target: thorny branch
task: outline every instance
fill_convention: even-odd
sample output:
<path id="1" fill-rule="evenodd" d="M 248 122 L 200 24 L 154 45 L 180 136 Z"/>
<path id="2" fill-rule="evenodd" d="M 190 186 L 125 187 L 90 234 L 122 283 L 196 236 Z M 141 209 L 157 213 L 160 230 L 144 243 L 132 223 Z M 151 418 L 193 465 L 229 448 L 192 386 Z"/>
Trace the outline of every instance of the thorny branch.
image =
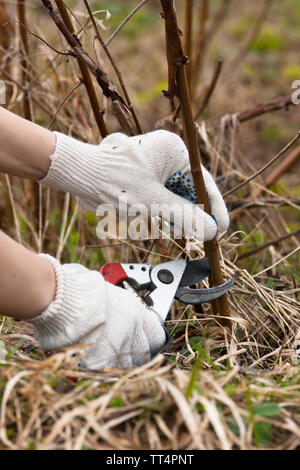
<path id="1" fill-rule="evenodd" d="M 175 111 L 175 105 L 174 98 L 177 93 L 177 86 L 176 81 L 177 69 L 179 65 L 182 65 L 188 62 L 188 58 L 184 55 L 179 33 L 174 5 L 173 4 L 173 0 L 169 1 L 161 1 L 163 9 L 163 17 L 165 21 L 166 41 L 167 47 L 168 75 L 168 92 L 164 91 L 164 95 L 170 100 L 171 111 Z"/>
<path id="2" fill-rule="evenodd" d="M 108 135 L 108 131 L 103 117 L 103 113 L 101 112 L 97 97 L 91 77 L 87 66 L 80 56 L 77 59 L 78 63 L 82 76 L 82 80 L 85 86 L 94 115 L 100 133 L 103 138 Z M 57 5 L 63 21 L 66 27 L 72 34 L 76 38 L 72 22 L 70 18 L 67 10 L 63 1 L 61 0 L 56 0 Z"/>
<path id="3" fill-rule="evenodd" d="M 174 2 L 173 0 L 161 0 L 165 22 L 166 40 L 168 67 L 169 88 L 168 88 L 171 105 L 175 107 L 174 99 L 176 94 L 178 96 L 180 103 L 184 129 L 185 139 L 187 143 L 192 173 L 196 189 L 199 204 L 203 202 L 205 211 L 210 214 L 210 204 L 203 177 L 201 166 L 200 154 L 197 142 L 197 133 L 192 112 L 190 99 L 184 66 L 186 63 L 186 56 L 184 55 L 178 28 L 177 19 Z M 218 242 L 214 239 L 204 244 L 205 252 L 209 259 L 212 273 L 210 277 L 210 284 L 213 286 L 223 284 L 223 277 L 220 264 Z M 213 304 L 214 313 L 229 318 L 229 309 L 227 296 L 225 295 Z M 222 319 L 222 324 L 229 326 L 229 320 Z"/>
<path id="4" fill-rule="evenodd" d="M 249 121 L 249 120 L 257 118 L 267 113 L 284 109 L 284 110 L 288 110 L 290 106 L 295 106 L 292 100 L 292 95 L 287 95 L 265 103 L 261 103 L 244 111 L 235 113 L 239 122 L 241 123 Z M 215 128 L 219 127 L 220 123 L 220 119 L 213 119 L 209 124 L 210 127 Z"/>
<path id="5" fill-rule="evenodd" d="M 15 23 L 19 24 L 23 28 L 32 36 L 38 39 L 42 42 L 49 48 L 57 54 L 61 55 L 70 56 L 70 52 L 63 52 L 58 50 L 47 42 L 46 40 L 37 34 L 34 33 L 25 25 L 16 20 L 11 19 L 2 24 L 2 26 L 5 26 L 10 23 Z"/>
<path id="6" fill-rule="evenodd" d="M 82 47 L 79 40 L 68 28 L 62 20 L 57 9 L 50 0 L 41 0 L 54 22 L 65 38 L 72 50 L 70 54 L 83 61 L 91 72 L 95 77 L 102 90 L 103 94 L 113 102 L 118 101 L 122 110 L 127 114 L 129 110 L 128 107 L 123 98 L 120 94 L 117 88 L 112 81 L 110 81 L 107 75 L 91 58 Z"/>
<path id="7" fill-rule="evenodd" d="M 280 97 L 272 101 L 265 103 L 259 104 L 254 107 L 239 113 L 237 117 L 241 123 L 249 120 L 260 116 L 266 113 L 271 112 L 278 110 L 285 109 L 287 110 L 290 106 L 294 106 L 291 95 L 289 95 L 284 97 Z"/>
<path id="8" fill-rule="evenodd" d="M 117 76 L 128 106 L 130 110 L 137 129 L 137 132 L 141 134 L 143 133 L 142 129 L 132 104 L 126 88 L 121 74 L 118 68 L 101 36 L 98 29 L 96 22 L 89 5 L 87 0 L 84 0 L 85 5 L 88 12 L 96 33 L 96 37 L 103 48 Z M 129 123 L 125 116 L 124 116 L 126 122 L 127 128 Z M 134 134 L 132 130 L 131 131 L 131 126 L 129 126 L 130 134 Z M 120 112 L 122 111 L 120 108 Z"/>

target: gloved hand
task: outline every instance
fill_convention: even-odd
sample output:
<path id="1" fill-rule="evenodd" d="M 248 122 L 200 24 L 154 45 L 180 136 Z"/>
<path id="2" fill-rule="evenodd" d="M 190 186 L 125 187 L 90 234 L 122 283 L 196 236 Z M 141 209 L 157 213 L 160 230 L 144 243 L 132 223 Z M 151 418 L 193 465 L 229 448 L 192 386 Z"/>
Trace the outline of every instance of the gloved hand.
<path id="1" fill-rule="evenodd" d="M 139 299 L 132 293 L 105 281 L 99 272 L 90 270 L 79 264 L 68 264 L 62 265 L 53 257 L 41 254 L 51 262 L 56 274 L 56 295 L 55 299 L 42 314 L 32 319 L 27 321 L 32 324 L 36 335 L 42 348 L 48 350 L 58 349 L 62 347 L 84 343 L 90 344 L 80 362 L 80 366 L 92 369 L 97 369 L 105 367 L 128 368 L 141 365 L 146 362 L 166 344 L 166 334 L 155 312 L 143 306 Z"/>
<path id="2" fill-rule="evenodd" d="M 56 132 L 57 141 L 50 168 L 47 174 L 40 182 L 54 188 L 66 191 L 78 197 L 82 206 L 90 211 L 95 212 L 100 203 L 110 203 L 118 209 L 119 197 L 126 193 L 129 206 L 138 202 L 146 206 L 149 216 L 151 211 L 150 204 L 158 204 L 170 208 L 179 215 L 180 219 L 185 215 L 186 226 L 194 228 L 196 219 L 201 221 L 200 228 L 197 232 L 196 237 L 200 241 L 212 239 L 218 233 L 224 232 L 228 228 L 229 222 L 229 216 L 223 199 L 210 173 L 202 166 L 204 179 L 211 204 L 211 209 L 216 221 L 193 204 L 196 200 L 193 180 L 190 170 L 188 152 L 184 143 L 180 137 L 168 131 L 158 130 L 147 134 L 131 137 L 118 133 L 112 134 L 102 140 L 99 146 L 82 143 L 68 136 Z M 186 204 L 192 205 L 194 210 L 187 214 L 183 212 Z M 188 239 L 190 235 L 186 230 L 185 234 Z M 180 196 L 188 197 L 188 201 Z"/>

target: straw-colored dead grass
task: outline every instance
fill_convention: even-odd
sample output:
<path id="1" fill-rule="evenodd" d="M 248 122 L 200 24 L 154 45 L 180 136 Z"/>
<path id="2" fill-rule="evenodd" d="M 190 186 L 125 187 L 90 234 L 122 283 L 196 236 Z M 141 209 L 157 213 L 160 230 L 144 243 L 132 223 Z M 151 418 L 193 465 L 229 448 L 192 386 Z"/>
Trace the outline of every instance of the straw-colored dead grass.
<path id="1" fill-rule="evenodd" d="M 228 236 L 221 241 L 224 273 L 227 279 L 240 272 L 229 297 L 232 317 L 232 332 L 226 332 L 206 305 L 201 313 L 176 303 L 167 322 L 173 337 L 172 353 L 155 358 L 143 367 L 128 371 L 84 371 L 77 368 L 78 357 L 72 357 L 73 349 L 51 354 L 41 351 L 29 326 L 3 317 L 0 326 L 0 449 L 248 449 L 259 448 L 300 449 L 300 367 L 298 363 L 297 346 L 300 342 L 299 273 L 299 243 L 296 237 L 291 237 L 248 258 L 239 260 L 238 256 L 266 241 L 288 234 L 299 220 L 299 205 L 285 189 L 279 194 L 265 189 L 260 177 L 226 199 L 233 215 L 237 215 L 238 208 L 246 199 L 248 207 L 236 216 Z M 1 182 L 1 195 L 6 207 L 1 207 L 1 227 L 24 244 L 38 251 L 45 251 L 58 256 L 64 262 L 79 262 L 95 270 L 102 263 L 114 260 L 140 262 L 148 252 L 148 262 L 162 262 L 171 258 L 203 256 L 202 245 L 184 246 L 173 241 L 142 242 L 116 241 L 99 242 L 95 235 L 96 219 L 82 211 L 67 196 L 43 189 L 39 197 L 43 210 L 37 229 L 22 181 L 6 178 Z M 79 79 L 74 61 L 58 55 L 38 40 L 31 38 L 31 56 L 39 79 L 35 81 L 33 91 L 35 112 L 44 126 L 71 134 L 82 140 L 97 143 L 99 139 L 85 91 L 82 86 L 70 94 Z M 224 193 L 253 173 L 261 164 L 256 160 L 244 157 L 237 135 L 240 131 L 236 116 L 227 115 L 213 131 L 200 124 L 199 133 L 205 164 L 212 171 Z M 119 62 L 132 91 L 152 89 L 158 79 L 166 77 L 166 64 L 162 45 L 163 31 L 160 24 L 158 35 L 149 30 L 137 53 L 135 45 L 132 51 L 125 40 L 110 48 Z M 9 108 L 16 112 L 24 94 L 19 82 L 20 56 L 17 41 L 13 36 L 10 50 L 3 55 L 2 62 L 10 73 L 6 80 L 11 89 Z M 165 98 L 156 98 L 147 102 L 135 102 L 145 130 L 169 126 L 164 118 L 169 112 Z M 46 15 L 39 14 L 33 30 L 63 51 L 67 47 Z M 82 35 L 82 41 L 113 76 L 98 45 L 93 49 L 91 36 Z M 106 102 L 99 92 L 99 101 L 107 110 L 105 117 L 111 131 L 119 130 Z M 152 62 L 145 64 L 149 43 L 155 52 Z M 227 96 L 221 87 L 223 105 L 229 101 L 231 110 L 233 96 Z M 129 49 L 130 62 L 122 59 Z M 180 132 L 180 123 L 171 129 Z"/>
<path id="2" fill-rule="evenodd" d="M 257 280 L 243 269 L 231 292 L 230 301 L 233 318 L 232 334 L 226 333 L 207 309 L 201 314 L 176 309 L 167 323 L 174 336 L 173 352 L 164 356 L 158 356 L 144 366 L 130 371 L 108 370 L 91 372 L 78 370 L 76 366 L 79 357 L 72 357 L 73 349 L 44 357 L 32 335 L 29 327 L 3 319 L 1 337 L 8 350 L 17 345 L 11 358 L 1 366 L 1 392 L 0 439 L 2 448 L 17 449 L 213 449 L 249 449 L 260 447 L 283 449 L 294 449 L 300 446 L 300 373 L 295 346 L 295 337 L 300 325 L 299 302 L 296 297 L 300 289 L 283 288 L 276 290 L 266 286 L 262 276 Z M 237 268 L 232 262 L 226 261 L 223 266 L 227 276 L 231 276 Z"/>

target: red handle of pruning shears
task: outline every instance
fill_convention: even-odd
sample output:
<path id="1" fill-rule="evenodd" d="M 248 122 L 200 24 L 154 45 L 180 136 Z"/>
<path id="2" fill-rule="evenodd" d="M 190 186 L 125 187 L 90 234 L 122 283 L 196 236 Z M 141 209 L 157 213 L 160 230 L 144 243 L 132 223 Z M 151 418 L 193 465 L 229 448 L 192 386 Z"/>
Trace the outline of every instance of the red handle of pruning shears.
<path id="1" fill-rule="evenodd" d="M 107 263 L 101 267 L 100 272 L 103 276 L 105 280 L 115 285 L 119 285 L 122 282 L 128 279 L 128 276 L 120 263 Z"/>

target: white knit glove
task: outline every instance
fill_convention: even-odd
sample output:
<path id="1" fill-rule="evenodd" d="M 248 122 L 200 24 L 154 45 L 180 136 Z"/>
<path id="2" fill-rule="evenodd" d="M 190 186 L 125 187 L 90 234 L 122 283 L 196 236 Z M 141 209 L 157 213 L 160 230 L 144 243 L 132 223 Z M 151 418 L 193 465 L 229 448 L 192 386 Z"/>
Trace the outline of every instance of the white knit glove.
<path id="1" fill-rule="evenodd" d="M 118 209 L 119 197 L 126 193 L 128 205 L 140 203 L 146 207 L 149 215 L 151 211 L 150 204 L 158 204 L 170 208 L 182 219 L 184 205 L 192 205 L 195 210 L 190 211 L 189 215 L 184 214 L 186 226 L 195 227 L 195 220 L 201 221 L 195 237 L 200 241 L 212 239 L 216 234 L 227 230 L 229 223 L 229 216 L 223 199 L 210 173 L 202 166 L 204 179 L 211 204 L 212 213 L 216 221 L 193 204 L 196 200 L 196 194 L 189 164 L 188 152 L 185 145 L 180 137 L 168 131 L 158 130 L 147 134 L 131 137 L 118 133 L 112 134 L 105 138 L 98 146 L 83 143 L 63 134 L 55 132 L 57 139 L 55 152 L 51 157 L 52 162 L 48 173 L 40 182 L 54 188 L 66 191 L 78 197 L 82 206 L 90 211 L 95 212 L 100 203 L 110 203 Z M 185 234 L 188 239 L 189 235 L 186 230 Z"/>
<path id="2" fill-rule="evenodd" d="M 89 270 L 80 264 L 68 264 L 62 265 L 53 257 L 41 254 L 51 262 L 56 274 L 56 298 L 42 314 L 28 321 L 32 324 L 42 349 L 51 350 L 82 343 L 90 344 L 80 362 L 80 366 L 92 369 L 99 369 L 104 367 L 125 368 L 141 365 L 146 362 L 166 344 L 166 334 L 155 312 L 145 307 L 135 295 L 128 291 L 113 285 L 106 281 L 99 272 Z"/>

